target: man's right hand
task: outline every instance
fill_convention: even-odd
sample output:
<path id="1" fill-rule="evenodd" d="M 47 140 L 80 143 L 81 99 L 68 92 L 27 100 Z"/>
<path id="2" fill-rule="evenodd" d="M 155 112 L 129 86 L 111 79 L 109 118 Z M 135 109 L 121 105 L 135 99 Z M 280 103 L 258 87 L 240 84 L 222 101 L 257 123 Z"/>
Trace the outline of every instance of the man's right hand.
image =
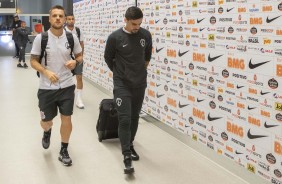
<path id="1" fill-rule="evenodd" d="M 45 69 L 43 73 L 50 81 L 51 83 L 55 83 L 58 82 L 59 78 L 55 73 L 46 69 Z"/>

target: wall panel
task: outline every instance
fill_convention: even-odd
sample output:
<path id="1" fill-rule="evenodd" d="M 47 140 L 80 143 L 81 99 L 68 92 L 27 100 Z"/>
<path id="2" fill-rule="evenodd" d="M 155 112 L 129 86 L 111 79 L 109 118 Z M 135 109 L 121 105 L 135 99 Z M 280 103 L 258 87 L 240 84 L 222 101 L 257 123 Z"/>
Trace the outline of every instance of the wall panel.
<path id="1" fill-rule="evenodd" d="M 282 1 L 254 0 L 198 0 L 192 1 L 178 0 L 161 0 L 155 1 L 139 0 L 138 5 L 145 13 L 144 26 L 152 32 L 154 42 L 154 55 L 149 70 L 149 77 L 147 93 L 145 100 L 144 110 L 161 121 L 183 133 L 188 134 L 192 139 L 224 156 L 229 158 L 250 171 L 272 182 L 281 182 L 282 162 L 282 115 L 281 111 L 282 101 L 282 83 L 281 72 L 282 52 L 281 48 L 282 36 Z"/>

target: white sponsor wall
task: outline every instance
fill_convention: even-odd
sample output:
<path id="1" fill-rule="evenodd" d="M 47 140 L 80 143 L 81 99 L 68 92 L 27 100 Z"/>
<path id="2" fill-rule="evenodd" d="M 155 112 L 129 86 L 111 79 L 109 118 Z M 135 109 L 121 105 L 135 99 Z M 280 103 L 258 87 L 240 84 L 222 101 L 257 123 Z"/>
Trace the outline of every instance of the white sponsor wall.
<path id="1" fill-rule="evenodd" d="M 109 69 L 104 61 L 104 53 L 106 41 L 108 36 L 114 31 L 118 29 L 124 25 L 124 15 L 127 8 L 131 6 L 135 6 L 135 0 L 83 0 L 73 4 L 74 12 L 76 19 L 76 26 L 81 28 L 85 36 L 84 45 L 85 43 L 84 58 L 84 71 L 83 75 L 95 83 L 100 85 L 110 91 L 112 91 L 113 86 L 112 77 L 112 73 Z"/>
<path id="2" fill-rule="evenodd" d="M 153 56 L 148 71 L 148 86 L 143 108 L 146 112 L 168 125 L 189 136 L 194 140 L 215 151 L 219 154 L 234 161 L 251 172 L 273 183 L 282 182 L 282 63 L 282 0 L 197 0 L 193 1 L 183 0 L 139 0 L 138 5 L 143 11 L 144 15 L 143 26 L 151 32 L 153 37 Z M 112 74 L 103 60 L 105 42 L 109 34 L 123 25 L 123 16 L 126 8 L 132 5 L 126 1 L 107 1 L 90 0 L 74 3 L 74 11 L 78 22 L 86 35 L 85 46 L 85 61 L 84 76 L 111 91 L 112 87 Z"/>
<path id="3" fill-rule="evenodd" d="M 138 0 L 138 6 L 144 11 L 144 27 L 150 30 L 153 36 L 154 53 L 149 70 L 149 77 L 147 93 L 145 100 L 144 110 L 161 121 L 183 133 L 187 134 L 194 140 L 212 149 L 223 156 L 227 157 L 254 173 L 272 182 L 281 182 L 282 162 L 282 77 L 282 1 L 252 0 L 200 0 L 196 1 L 178 0 L 158 0 L 154 1 Z"/>

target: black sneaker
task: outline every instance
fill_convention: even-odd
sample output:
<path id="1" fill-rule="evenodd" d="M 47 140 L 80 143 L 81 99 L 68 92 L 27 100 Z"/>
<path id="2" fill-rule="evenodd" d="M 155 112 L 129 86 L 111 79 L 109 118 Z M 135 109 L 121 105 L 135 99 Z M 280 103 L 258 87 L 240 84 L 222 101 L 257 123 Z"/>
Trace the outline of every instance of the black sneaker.
<path id="1" fill-rule="evenodd" d="M 124 161 L 123 161 L 125 166 L 124 170 L 124 174 L 130 174 L 134 173 L 134 167 L 132 165 L 132 160 L 131 156 L 124 156 Z"/>
<path id="2" fill-rule="evenodd" d="M 69 158 L 68 150 L 64 148 L 60 151 L 60 156 L 58 157 L 59 161 L 61 161 L 62 162 L 64 166 L 71 166 L 72 165 L 72 161 L 70 157 Z"/>
<path id="3" fill-rule="evenodd" d="M 51 130 L 50 128 L 50 130 L 46 132 L 44 130 L 42 141 L 42 145 L 44 149 L 48 149 L 50 145 Z"/>
<path id="4" fill-rule="evenodd" d="M 136 152 L 133 145 L 130 146 L 132 160 L 134 161 L 138 161 L 139 160 L 139 156 Z"/>
<path id="5" fill-rule="evenodd" d="M 22 68 L 23 67 L 20 63 L 16 65 L 18 66 L 16 67 Z"/>
<path id="6" fill-rule="evenodd" d="M 23 66 L 24 68 L 28 68 L 28 66 L 25 62 Z"/>

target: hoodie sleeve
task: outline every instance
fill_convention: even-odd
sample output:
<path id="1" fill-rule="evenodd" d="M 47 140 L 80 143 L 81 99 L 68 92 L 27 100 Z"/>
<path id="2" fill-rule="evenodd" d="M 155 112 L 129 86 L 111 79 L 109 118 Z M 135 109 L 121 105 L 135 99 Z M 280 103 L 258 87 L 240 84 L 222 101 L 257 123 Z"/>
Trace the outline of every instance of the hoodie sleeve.
<path id="1" fill-rule="evenodd" d="M 113 67 L 116 51 L 116 40 L 112 33 L 108 38 L 106 44 L 104 55 L 105 62 L 106 62 L 110 70 L 113 71 Z"/>
<path id="2" fill-rule="evenodd" d="M 150 61 L 152 53 L 152 37 L 150 32 L 148 32 L 148 34 L 147 43 L 148 43 L 145 50 L 145 60 L 146 62 Z"/>

